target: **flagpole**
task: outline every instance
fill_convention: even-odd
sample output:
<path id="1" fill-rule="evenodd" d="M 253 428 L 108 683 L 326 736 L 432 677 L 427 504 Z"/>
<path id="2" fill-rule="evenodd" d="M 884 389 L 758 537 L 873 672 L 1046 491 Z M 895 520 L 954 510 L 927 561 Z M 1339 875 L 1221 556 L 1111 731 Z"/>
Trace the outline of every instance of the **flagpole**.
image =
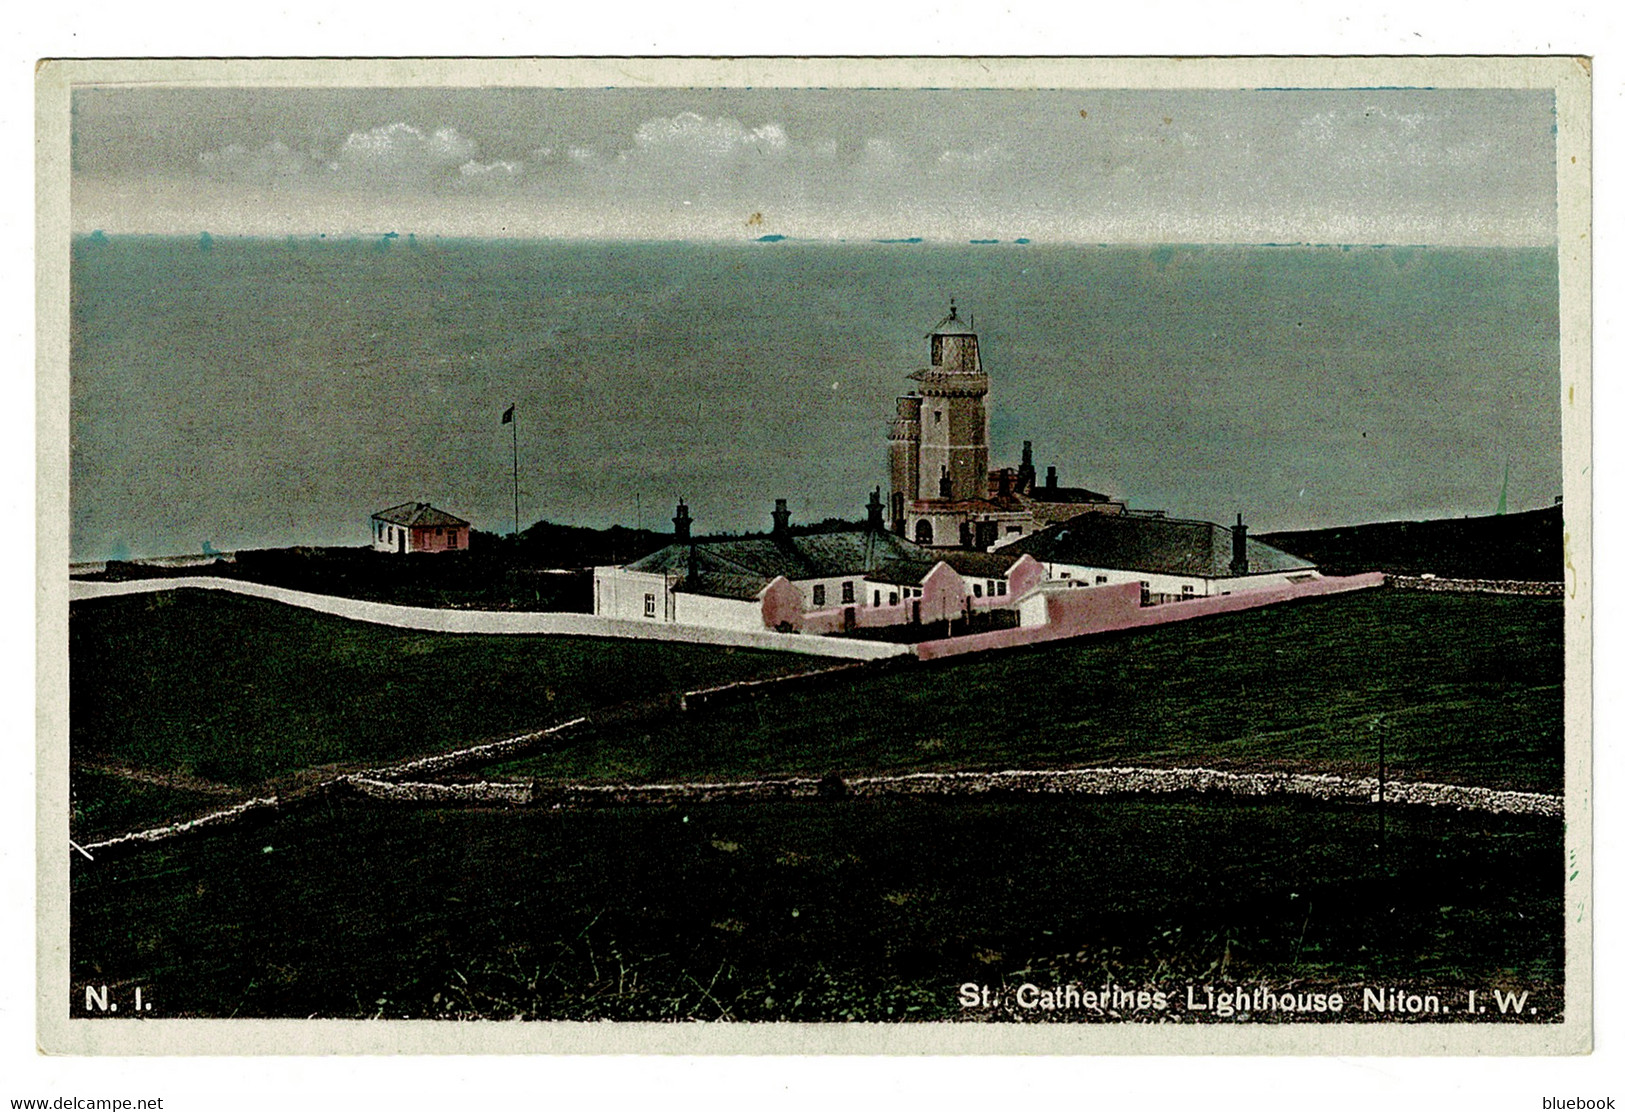
<path id="1" fill-rule="evenodd" d="M 516 404 L 510 407 L 513 413 L 512 427 L 513 425 L 513 505 L 514 535 L 517 541 L 519 531 L 518 526 L 518 477 L 517 454 L 517 428 L 518 424 Z"/>

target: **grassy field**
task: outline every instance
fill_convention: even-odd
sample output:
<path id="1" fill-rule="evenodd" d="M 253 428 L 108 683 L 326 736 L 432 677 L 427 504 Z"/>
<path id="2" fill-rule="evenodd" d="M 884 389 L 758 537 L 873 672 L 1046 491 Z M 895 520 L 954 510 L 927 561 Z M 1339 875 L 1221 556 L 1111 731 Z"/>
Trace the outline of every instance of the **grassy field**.
<path id="1" fill-rule="evenodd" d="M 479 636 L 415 632 L 352 622 L 261 600 L 184 591 L 74 603 L 70 616 L 71 750 L 75 764 L 128 768 L 248 787 L 277 776 L 318 766 L 376 761 L 455 748 L 558 722 L 588 710 L 716 683 L 806 669 L 808 658 L 792 655 L 663 643 L 532 636 Z"/>
<path id="2" fill-rule="evenodd" d="M 487 774 L 566 780 L 632 780 L 917 769 L 986 769 L 1126 763 L 1257 769 L 1305 769 L 1375 775 L 1379 733 L 1392 775 L 1557 793 L 1563 786 L 1562 602 L 1558 600 L 1372 591 L 868 676 L 822 690 L 783 692 L 689 717 L 577 736 L 561 748 L 488 769 Z"/>
<path id="3" fill-rule="evenodd" d="M 1381 854 L 1371 809 L 1254 800 L 987 798 L 818 801 L 574 812 L 403 809 L 334 801 L 255 829 L 236 828 L 115 859 L 72 863 L 72 989 L 77 1007 L 87 985 L 141 985 L 157 1016 L 282 1016 L 607 1019 L 888 1020 L 960 1018 L 955 989 L 962 981 L 1158 985 L 1246 982 L 1528 988 L 1543 1020 L 1560 1011 L 1562 978 L 1562 823 L 1411 809 L 1391 811 Z"/>
<path id="4" fill-rule="evenodd" d="M 105 772 L 74 768 L 70 770 L 71 786 L 70 835 L 80 841 L 88 841 L 217 811 L 249 797 L 251 793 L 245 790 L 231 792 L 190 790 L 178 785 L 147 782 Z"/>
<path id="5" fill-rule="evenodd" d="M 1476 517 L 1387 522 L 1262 535 L 1257 539 L 1317 563 L 1326 574 L 1341 575 L 1379 569 L 1394 574 L 1558 582 L 1564 579 L 1564 531 L 1561 505 L 1536 510 Z"/>

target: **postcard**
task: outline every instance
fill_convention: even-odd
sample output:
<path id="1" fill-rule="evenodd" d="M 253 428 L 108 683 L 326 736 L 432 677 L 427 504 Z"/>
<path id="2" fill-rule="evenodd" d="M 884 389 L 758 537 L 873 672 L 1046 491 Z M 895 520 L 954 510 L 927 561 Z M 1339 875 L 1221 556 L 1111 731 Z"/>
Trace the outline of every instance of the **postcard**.
<path id="1" fill-rule="evenodd" d="M 1583 1053 L 1591 1047 L 1590 66 L 1585 58 L 689 59 L 55 61 L 39 68 L 39 1036 L 54 1053 Z"/>

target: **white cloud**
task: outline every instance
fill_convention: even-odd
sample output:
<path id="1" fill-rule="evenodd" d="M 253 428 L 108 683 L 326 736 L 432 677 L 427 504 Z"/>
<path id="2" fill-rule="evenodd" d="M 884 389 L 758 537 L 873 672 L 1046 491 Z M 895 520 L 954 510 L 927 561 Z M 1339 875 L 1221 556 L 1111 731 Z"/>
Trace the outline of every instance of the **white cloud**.
<path id="1" fill-rule="evenodd" d="M 485 179 L 514 179 L 524 172 L 523 162 L 501 160 L 489 163 L 482 163 L 471 160 L 459 166 L 459 172 L 464 178 Z"/>
<path id="2" fill-rule="evenodd" d="M 331 170 L 344 177 L 369 183 L 416 182 L 442 174 L 472 159 L 477 150 L 476 144 L 462 136 L 454 127 L 443 127 L 428 133 L 405 123 L 396 123 L 362 132 L 353 132 L 345 140 L 337 156 L 329 165 Z"/>
<path id="3" fill-rule="evenodd" d="M 973 173 L 982 173 L 990 171 L 1011 161 L 1010 155 L 1002 146 L 995 144 L 975 150 L 944 150 L 937 157 L 936 161 L 939 169 L 950 172 L 957 171 L 965 171 Z"/>
<path id="4" fill-rule="evenodd" d="M 789 146 L 789 137 L 780 125 L 772 123 L 749 129 L 735 119 L 721 117 L 709 118 L 693 112 L 683 112 L 671 117 L 657 117 L 644 122 L 633 136 L 635 147 L 620 154 L 623 162 L 648 157 L 691 162 L 703 165 L 720 163 L 746 153 L 784 152 Z"/>

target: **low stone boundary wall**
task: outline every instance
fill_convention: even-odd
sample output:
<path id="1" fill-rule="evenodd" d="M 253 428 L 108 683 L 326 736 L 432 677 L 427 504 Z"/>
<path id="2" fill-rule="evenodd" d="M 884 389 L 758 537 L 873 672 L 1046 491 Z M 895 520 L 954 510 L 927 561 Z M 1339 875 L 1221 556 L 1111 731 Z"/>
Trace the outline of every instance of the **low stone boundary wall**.
<path id="1" fill-rule="evenodd" d="M 371 798 L 402 802 L 441 803 L 457 802 L 547 806 L 557 809 L 583 809 L 607 806 L 824 798 L 987 794 L 991 793 L 1112 795 L 1125 794 L 1219 793 L 1247 797 L 1286 795 L 1349 803 L 1375 804 L 1379 795 L 1376 777 L 1348 778 L 1328 774 L 1234 773 L 1202 768 L 1167 768 L 1112 767 L 1063 770 L 1018 770 L 984 773 L 917 773 L 844 779 L 833 776 L 664 784 L 548 785 L 529 782 L 448 784 L 390 782 L 352 778 L 348 785 Z M 1563 816 L 1562 796 L 1427 782 L 1389 781 L 1382 795 L 1385 802 L 1397 805 L 1441 807 L 1491 813 L 1555 817 Z"/>
<path id="2" fill-rule="evenodd" d="M 544 729 L 489 743 L 336 777 L 299 789 L 298 798 L 306 800 L 319 797 L 323 793 L 363 785 L 392 785 L 393 779 L 407 775 L 433 775 L 523 754 L 543 742 L 589 721 L 583 716 Z M 81 848 L 94 860 L 99 852 L 112 852 L 154 844 L 184 834 L 203 832 L 238 822 L 246 818 L 273 815 L 293 801 L 269 796 L 256 798 L 194 819 L 138 831 L 87 844 Z M 492 800 L 511 803 L 529 802 L 512 792 L 498 793 Z M 439 790 L 447 785 L 414 785 Z M 452 795 L 445 801 L 458 801 Z M 394 798 L 385 794 L 378 798 Z"/>
<path id="3" fill-rule="evenodd" d="M 837 665 L 831 667 L 754 680 L 741 681 L 682 693 L 679 706 L 682 711 L 689 712 L 729 705 L 760 695 L 792 689 L 817 688 L 845 679 L 854 679 L 861 674 L 872 674 L 878 670 L 891 670 L 897 666 L 912 663 L 915 659 L 911 654 L 884 658 L 880 660 Z"/>
<path id="4" fill-rule="evenodd" d="M 930 772 L 846 778 L 835 776 L 660 784 L 553 785 L 534 781 L 452 783 L 390 779 L 404 772 L 444 771 L 454 765 L 429 765 L 428 761 L 489 752 L 493 747 L 535 742 L 583 721 L 579 719 L 552 729 L 435 758 L 339 777 L 300 794 L 307 802 L 326 792 L 346 792 L 383 802 L 431 805 L 537 806 L 564 809 L 822 798 L 996 794 L 1131 794 L 1218 793 L 1244 797 L 1297 796 L 1347 803 L 1376 804 L 1379 790 L 1377 779 L 1301 773 L 1235 773 L 1202 768 L 1097 767 L 1080 769 L 934 773 Z M 1396 805 L 1446 807 L 1467 811 L 1562 818 L 1565 810 L 1562 796 L 1427 782 L 1388 781 L 1382 800 Z M 185 834 L 209 831 L 247 819 L 273 817 L 289 802 L 272 796 L 253 799 L 202 817 L 89 843 L 81 848 L 91 859 L 148 846 Z"/>
<path id="5" fill-rule="evenodd" d="M 1387 585 L 1400 589 L 1443 592 L 1512 595 L 1539 597 L 1564 597 L 1567 585 L 1560 581 L 1521 581 L 1402 576 L 1387 576 Z"/>
<path id="6" fill-rule="evenodd" d="M 920 773 L 891 777 L 856 778 L 847 782 L 853 794 L 969 794 L 993 792 L 1110 794 L 1140 793 L 1219 792 L 1242 796 L 1297 795 L 1335 801 L 1376 803 L 1380 787 L 1376 777 L 1349 778 L 1328 774 L 1288 773 L 1235 773 L 1202 768 L 1167 768 L 1107 767 L 1065 770 L 1009 771 L 990 773 Z M 1562 817 L 1562 796 L 1425 782 L 1388 781 L 1382 791 L 1384 802 L 1413 805 L 1446 806 L 1467 810 Z"/>
<path id="7" fill-rule="evenodd" d="M 485 782 L 450 784 L 427 782 L 396 782 L 353 776 L 343 780 L 343 788 L 365 797 L 393 802 L 432 804 L 475 804 L 530 805 L 533 797 L 531 785 L 524 783 Z"/>
<path id="8" fill-rule="evenodd" d="M 267 817 L 276 813 L 281 806 L 281 800 L 275 796 L 250 799 L 242 803 L 194 819 L 129 833 L 104 840 L 87 843 L 81 848 L 93 860 L 99 855 L 110 855 L 122 850 L 139 848 L 161 842 L 180 835 L 226 826 L 250 817 Z"/>
<path id="9" fill-rule="evenodd" d="M 586 724 L 589 720 L 585 715 L 541 730 L 489 743 L 366 770 L 340 780 L 352 780 L 357 776 L 375 779 L 393 779 L 412 774 L 435 774 L 521 755 L 531 750 L 542 741 L 552 739 L 567 731 Z"/>

